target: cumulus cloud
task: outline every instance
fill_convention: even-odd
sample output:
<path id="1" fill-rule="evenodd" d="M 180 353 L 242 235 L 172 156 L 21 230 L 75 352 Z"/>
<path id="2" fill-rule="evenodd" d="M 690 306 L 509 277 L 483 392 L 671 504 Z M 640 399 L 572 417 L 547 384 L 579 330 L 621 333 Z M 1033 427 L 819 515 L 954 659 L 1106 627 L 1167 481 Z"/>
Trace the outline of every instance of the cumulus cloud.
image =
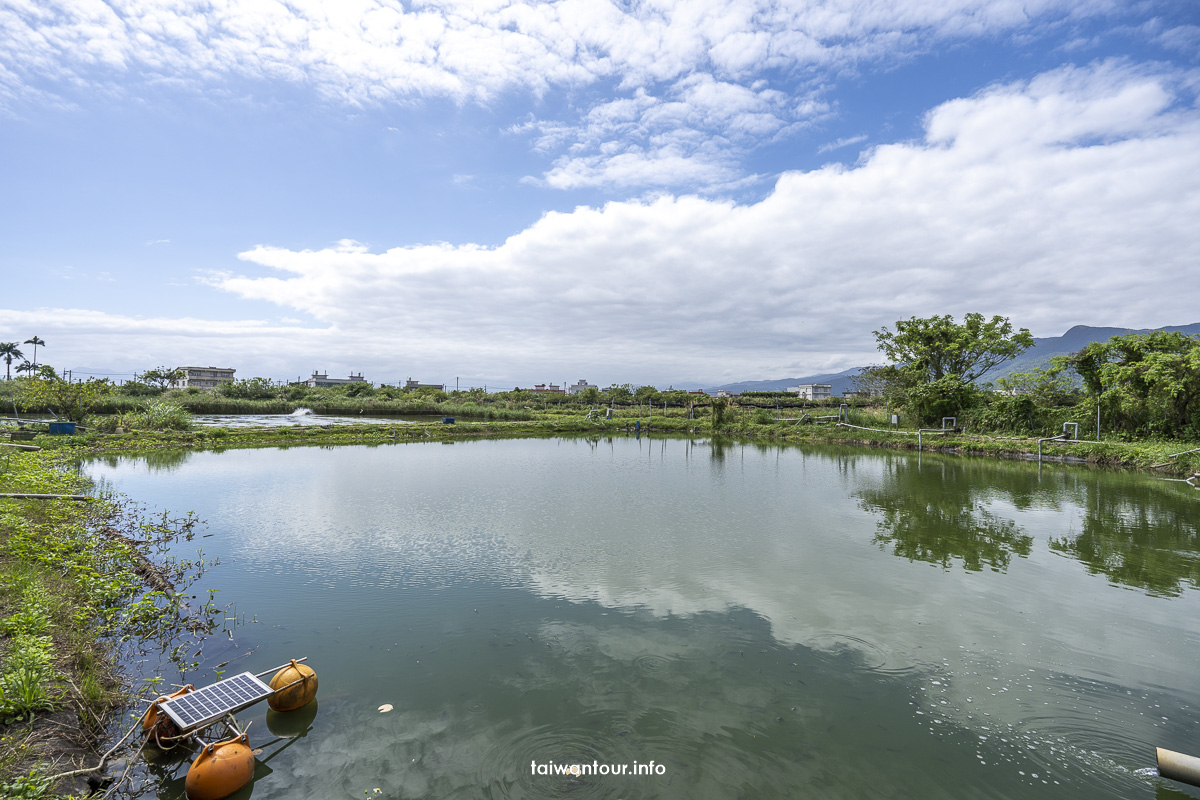
<path id="1" fill-rule="evenodd" d="M 716 190 L 728 185 L 746 148 L 821 116 L 823 103 L 809 96 L 823 75 L 917 52 L 934 42 L 1027 31 L 1071 17 L 1116 13 L 1113 4 L 1075 0 L 945 0 L 941 2 L 873 3 L 839 0 L 814 3 L 791 0 L 679 0 L 669 3 L 616 3 L 609 0 L 496 0 L 484 4 L 473 0 L 350 0 L 291 4 L 189 0 L 48 0 L 0 6 L 0 107 L 51 102 L 80 88 L 136 93 L 151 83 L 210 90 L 233 79 L 306 86 L 329 102 L 355 107 L 449 98 L 455 102 L 491 104 L 504 95 L 592 97 L 578 105 L 570 99 L 567 118 L 537 124 L 536 148 L 567 148 L 540 179 L 550 187 L 628 186 L 645 173 L 644 185 Z"/>
<path id="2" fill-rule="evenodd" d="M 278 304 L 285 314 L 317 320 L 316 329 L 245 323 L 236 333 L 203 323 L 76 317 L 78 322 L 146 332 L 170 324 L 175 336 L 200 336 L 205 348 L 236 335 L 223 353 L 265 351 L 294 363 L 316 351 L 354 354 L 349 367 L 389 371 L 434 369 L 528 381 L 586 377 L 603 382 L 746 379 L 839 370 L 877 360 L 870 331 L 908 316 L 976 311 L 1006 315 L 1042 336 L 1058 335 L 1075 323 L 1154 327 L 1198 321 L 1194 274 L 1200 240 L 1200 120 L 1193 76 L 1115 61 L 1081 67 L 1070 66 L 942 104 L 928 112 L 921 138 L 869 148 L 855 162 L 784 174 L 767 197 L 752 204 L 673 195 L 551 213 L 494 247 L 450 242 L 377 248 L 349 239 L 316 251 L 261 245 L 240 254 L 244 269 L 208 276 L 207 283 L 236 297 Z"/>
<path id="3" fill-rule="evenodd" d="M 1200 119 L 1183 77 L 1109 61 L 1085 68 L 1069 67 L 942 104 L 928 113 L 922 139 L 875 147 L 852 168 L 841 164 L 782 175 L 770 196 L 750 206 L 680 195 L 549 214 L 493 249 L 472 244 L 404 246 L 378 252 L 351 240 L 316 252 L 261 246 L 239 255 L 256 270 L 211 279 L 226 292 L 304 312 L 346 335 L 434 351 L 484 371 L 499 362 L 524 375 L 544 363 L 553 375 L 595 366 L 648 378 L 686 374 L 717 379 L 735 364 L 738 377 L 844 368 L 875 359 L 869 331 L 905 316 L 974 311 L 1004 314 L 1041 335 L 1057 335 L 1075 323 L 1151 326 L 1196 322 L 1192 273 L 1200 240 Z"/>

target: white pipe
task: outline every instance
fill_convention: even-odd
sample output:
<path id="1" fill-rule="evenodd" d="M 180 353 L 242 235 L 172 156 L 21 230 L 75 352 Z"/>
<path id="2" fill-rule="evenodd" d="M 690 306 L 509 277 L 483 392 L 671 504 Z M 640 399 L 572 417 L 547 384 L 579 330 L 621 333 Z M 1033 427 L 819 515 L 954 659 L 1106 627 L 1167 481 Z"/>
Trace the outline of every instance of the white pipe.
<path id="1" fill-rule="evenodd" d="M 1160 776 L 1195 786 L 1200 786 L 1200 758 L 1156 747 L 1156 754 L 1157 766 Z"/>

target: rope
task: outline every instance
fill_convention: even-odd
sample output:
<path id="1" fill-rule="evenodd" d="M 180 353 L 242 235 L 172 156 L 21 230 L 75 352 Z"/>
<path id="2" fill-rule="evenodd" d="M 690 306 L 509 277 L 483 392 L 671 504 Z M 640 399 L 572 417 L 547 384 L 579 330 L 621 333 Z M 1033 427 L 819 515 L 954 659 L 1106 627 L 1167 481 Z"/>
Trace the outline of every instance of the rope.
<path id="1" fill-rule="evenodd" d="M 877 432 L 906 435 L 918 435 L 919 433 L 940 434 L 944 434 L 949 431 L 934 429 L 924 429 L 918 432 L 913 432 L 901 430 L 892 430 L 872 428 L 854 425 L 849 423 L 840 422 L 836 424 L 839 427 L 847 427 Z"/>

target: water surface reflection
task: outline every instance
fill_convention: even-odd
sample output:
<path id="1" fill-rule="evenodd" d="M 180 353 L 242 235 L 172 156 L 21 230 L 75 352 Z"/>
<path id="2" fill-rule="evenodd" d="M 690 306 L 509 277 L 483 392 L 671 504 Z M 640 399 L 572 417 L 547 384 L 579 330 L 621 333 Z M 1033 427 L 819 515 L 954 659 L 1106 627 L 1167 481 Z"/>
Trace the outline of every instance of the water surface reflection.
<path id="1" fill-rule="evenodd" d="M 565 439 L 193 453 L 169 472 L 132 460 L 92 462 L 88 472 L 137 497 L 171 509 L 194 509 L 210 523 L 205 550 L 221 557 L 220 596 L 259 621 L 205 646 L 204 664 L 246 668 L 308 654 L 321 675 L 321 705 L 310 735 L 270 762 L 273 772 L 254 786 L 255 797 L 358 795 L 377 786 L 396 797 L 634 797 L 1151 796 L 1159 784 L 1135 771 L 1152 763 L 1152 744 L 1185 750 L 1200 737 L 1196 654 L 1200 631 L 1196 586 L 1195 494 L 1137 476 L 1066 468 L 836 449 L 771 448 L 645 438 Z M 664 776 L 575 780 L 532 775 L 530 760 L 665 763 Z"/>

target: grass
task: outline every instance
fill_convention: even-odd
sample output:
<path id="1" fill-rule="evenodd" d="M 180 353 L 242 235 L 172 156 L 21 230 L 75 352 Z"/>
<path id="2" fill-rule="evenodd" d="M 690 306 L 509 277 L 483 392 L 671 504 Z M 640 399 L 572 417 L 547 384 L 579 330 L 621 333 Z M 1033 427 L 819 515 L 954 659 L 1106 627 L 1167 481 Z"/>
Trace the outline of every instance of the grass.
<path id="1" fill-rule="evenodd" d="M 565 406 L 544 411 L 524 411 L 531 419 L 460 420 L 451 426 L 439 422 L 259 428 L 211 428 L 199 426 L 183 430 L 139 431 L 119 437 L 90 433 L 72 437 L 38 436 L 36 443 L 48 448 L 102 452 L 127 450 L 160 451 L 154 460 L 171 459 L 166 453 L 172 449 L 248 447 L 443 441 L 571 434 L 630 434 L 638 432 L 725 436 L 751 442 L 770 443 L 824 442 L 895 449 L 917 449 L 916 428 L 901 414 L 899 428 L 890 424 L 891 409 L 851 407 L 846 412 L 853 428 L 834 425 L 839 409 L 835 406 L 778 409 L 764 406 L 737 406 L 727 409 L 715 432 L 707 408 L 696 409 L 696 418 L 689 418 L 684 409 L 672 409 L 675 413 L 664 416 L 659 408 L 648 414 L 646 405 L 618 409 L 606 420 L 603 407 L 589 419 L 585 408 Z M 1112 437 L 1097 442 L 1043 443 L 1045 458 L 1069 457 L 1095 464 L 1157 470 L 1163 474 L 1186 475 L 1200 472 L 1200 452 L 1170 458 L 1175 454 L 1198 447 L 1200 443 L 1149 440 L 1127 441 Z M 1028 457 L 1038 452 L 1038 436 L 1001 431 L 962 430 L 944 435 L 925 433 L 920 442 L 925 449 L 1001 457 Z"/>
<path id="2" fill-rule="evenodd" d="M 173 641 L 183 623 L 171 598 L 146 586 L 128 539 L 164 544 L 178 531 L 190 532 L 191 521 L 151 518 L 128 502 L 100 499 L 88 503 L 0 498 L 0 797 L 42 797 L 53 788 L 44 783 L 61 746 L 56 724 L 43 723 L 49 713 L 73 712 L 77 729 L 97 737 L 105 735 L 103 720 L 110 711 L 123 707 L 129 700 L 111 656 L 115 642 L 137 638 L 161 643 Z M 0 491 L 72 495 L 85 489 L 84 481 L 70 466 L 71 451 L 20 452 L 0 447 Z M 165 562 L 174 580 L 199 569 L 191 562 Z"/>

